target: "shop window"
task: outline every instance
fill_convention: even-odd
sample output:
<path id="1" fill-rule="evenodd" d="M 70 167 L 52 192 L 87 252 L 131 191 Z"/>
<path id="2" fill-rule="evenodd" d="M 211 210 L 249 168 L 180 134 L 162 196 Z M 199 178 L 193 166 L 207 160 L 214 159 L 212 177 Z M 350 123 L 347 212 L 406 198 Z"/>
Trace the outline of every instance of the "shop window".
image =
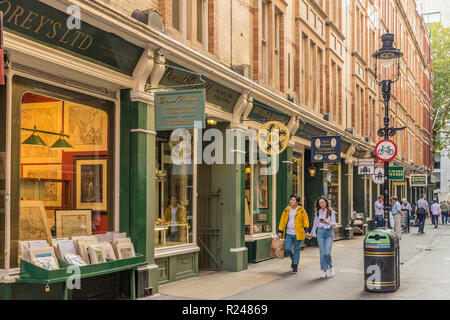
<path id="1" fill-rule="evenodd" d="M 326 196 L 332 209 L 338 213 L 336 216 L 336 221 L 339 225 L 340 221 L 340 209 L 339 205 L 340 205 L 339 201 L 340 197 L 339 189 L 340 179 L 340 164 L 328 163 L 324 163 L 323 185 L 324 189 L 324 193 Z"/>
<path id="2" fill-rule="evenodd" d="M 23 94 L 20 103 L 20 133 L 18 137 L 20 141 L 19 187 L 19 218 L 12 218 L 13 240 L 17 229 L 19 241 L 46 240 L 52 245 L 51 238 L 69 237 L 77 235 L 91 235 L 105 233 L 113 229 L 113 194 L 114 186 L 111 141 L 111 108 L 95 107 L 28 92 Z"/>
<path id="3" fill-rule="evenodd" d="M 267 165 L 257 164 L 251 164 L 249 160 L 249 146 L 247 141 L 246 163 L 245 176 L 245 235 L 255 235 L 272 232 L 273 225 L 272 224 L 272 176 L 263 174 L 268 170 Z"/>
<path id="4" fill-rule="evenodd" d="M 303 158 L 301 153 L 294 152 L 293 154 L 292 177 L 292 194 L 296 194 L 300 196 L 302 199 L 302 204 L 304 204 L 303 197 L 303 169 L 302 160 Z"/>
<path id="5" fill-rule="evenodd" d="M 171 136 L 174 131 L 159 131 L 157 135 L 155 158 L 156 156 L 156 185 L 155 202 L 156 206 L 155 237 L 155 248 L 161 248 L 192 243 L 193 217 L 193 168 L 192 161 L 182 161 L 179 162 L 172 157 L 172 150 L 176 151 L 179 143 L 186 143 L 185 137 L 180 137 L 178 142 L 173 142 Z M 186 155 L 182 154 L 189 148 L 180 148 L 181 152 L 177 153 L 180 158 L 188 157 L 191 160 L 193 153 Z M 193 142 L 193 135 L 190 135 L 191 143 Z"/>

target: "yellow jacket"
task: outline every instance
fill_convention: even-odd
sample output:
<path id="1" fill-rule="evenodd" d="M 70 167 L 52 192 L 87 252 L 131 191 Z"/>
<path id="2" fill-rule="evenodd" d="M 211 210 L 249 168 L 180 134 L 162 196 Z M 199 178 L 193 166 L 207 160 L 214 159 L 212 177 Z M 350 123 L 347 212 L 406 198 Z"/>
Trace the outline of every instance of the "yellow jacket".
<path id="1" fill-rule="evenodd" d="M 308 216 L 305 210 L 299 205 L 298 205 L 295 217 L 295 226 L 296 236 L 297 240 L 305 240 L 305 229 L 309 229 L 309 221 Z M 284 210 L 282 214 L 279 226 L 279 233 L 283 234 L 282 238 L 284 239 L 286 234 L 286 230 L 287 224 L 289 220 L 290 210 L 290 206 L 287 206 Z"/>
<path id="2" fill-rule="evenodd" d="M 178 208 L 176 214 L 176 222 L 179 223 L 185 223 L 187 222 L 186 211 L 184 207 L 180 204 L 179 203 Z M 165 221 L 170 223 L 171 221 L 171 215 L 172 205 L 170 205 L 166 208 L 165 213 Z"/>

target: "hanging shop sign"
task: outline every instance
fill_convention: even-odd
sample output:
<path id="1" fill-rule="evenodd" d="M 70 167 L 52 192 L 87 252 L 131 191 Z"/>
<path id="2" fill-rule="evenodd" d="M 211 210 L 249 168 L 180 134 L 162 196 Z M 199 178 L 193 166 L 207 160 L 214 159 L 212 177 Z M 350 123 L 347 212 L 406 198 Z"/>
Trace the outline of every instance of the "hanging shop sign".
<path id="1" fill-rule="evenodd" d="M 404 180 L 404 168 L 400 166 L 389 166 L 389 180 Z"/>
<path id="2" fill-rule="evenodd" d="M 289 143 L 290 138 L 290 134 L 288 129 L 283 123 L 276 121 L 271 121 L 264 124 L 260 129 L 258 133 L 258 145 L 261 150 L 265 153 L 269 155 L 277 155 L 283 152 L 287 147 Z"/>
<path id="3" fill-rule="evenodd" d="M 161 88 L 175 86 L 185 86 L 185 89 L 200 89 L 204 88 L 205 90 L 206 101 L 210 104 L 217 108 L 227 112 L 232 113 L 237 102 L 241 94 L 240 93 L 207 78 L 204 79 L 205 83 L 200 85 L 199 75 L 169 60 L 166 60 L 166 69 L 159 84 Z M 146 91 L 150 93 L 150 84 L 147 83 Z"/>
<path id="4" fill-rule="evenodd" d="M 311 162 L 327 162 L 325 163 L 334 162 L 341 162 L 341 136 L 325 136 L 323 137 L 311 137 Z"/>
<path id="5" fill-rule="evenodd" d="M 411 174 L 410 177 L 410 186 L 413 187 L 422 187 L 427 186 L 427 175 L 425 174 Z"/>
<path id="6" fill-rule="evenodd" d="M 198 90 L 187 90 L 179 91 L 161 92 L 155 93 L 155 119 L 158 119 L 155 122 L 156 131 L 162 131 L 175 130 L 180 128 L 193 129 L 196 121 L 200 121 L 202 125 L 201 128 L 205 128 L 205 89 L 200 89 Z"/>
<path id="7" fill-rule="evenodd" d="M 393 141 L 386 139 L 379 142 L 378 143 L 375 148 L 375 154 L 377 158 L 381 161 L 386 162 L 388 162 L 395 158 L 396 155 L 398 150 L 396 145 Z"/>
<path id="8" fill-rule="evenodd" d="M 306 140 L 310 140 L 312 137 L 317 136 L 324 136 L 328 133 L 327 132 L 318 128 L 312 124 L 304 121 L 302 120 L 300 123 L 299 127 L 295 135 Z M 344 143 L 344 147 L 345 149 L 345 145 Z"/>
<path id="9" fill-rule="evenodd" d="M 144 50 L 144 49 L 137 46 L 113 34 L 82 21 L 80 25 L 80 29 L 69 29 L 67 25 L 72 17 L 67 14 L 39 1 L 21 0 L 2 0 L 0 3 L 0 9 L 4 14 L 4 26 L 6 30 L 26 37 L 33 40 L 36 40 L 55 49 L 60 50 L 87 60 L 113 68 L 120 72 L 131 76 Z"/>
<path id="10" fill-rule="evenodd" d="M 372 159 L 358 159 L 358 174 L 361 175 L 373 175 L 375 170 L 375 159 L 371 158 Z"/>
<path id="11" fill-rule="evenodd" d="M 279 111 L 264 104 L 255 100 L 253 102 L 253 107 L 248 117 L 249 120 L 253 120 L 261 123 L 265 123 L 271 121 L 277 121 L 282 123 L 286 125 L 290 122 L 291 116 Z"/>

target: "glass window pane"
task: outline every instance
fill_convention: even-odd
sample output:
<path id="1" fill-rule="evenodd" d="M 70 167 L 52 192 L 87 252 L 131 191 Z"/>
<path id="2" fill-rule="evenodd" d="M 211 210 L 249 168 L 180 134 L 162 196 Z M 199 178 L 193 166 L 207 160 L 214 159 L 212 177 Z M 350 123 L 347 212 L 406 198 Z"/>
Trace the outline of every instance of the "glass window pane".
<path id="1" fill-rule="evenodd" d="M 180 30 L 181 30 L 180 11 L 180 1 L 182 0 L 172 0 L 172 25 L 175 29 Z"/>
<path id="2" fill-rule="evenodd" d="M 52 238 L 69 237 L 83 235 L 103 234 L 113 229 L 113 170 L 110 129 L 112 107 L 105 109 L 102 102 L 96 107 L 76 103 L 54 97 L 26 91 L 20 101 L 20 124 L 18 140 L 20 140 L 19 181 L 19 218 L 12 217 L 12 250 L 21 241 L 46 240 L 52 246 Z M 20 248 L 17 255 L 12 251 L 12 267 L 17 266 L 21 258 Z M 97 100 L 88 98 L 94 106 Z"/>
<path id="3" fill-rule="evenodd" d="M 193 174 L 192 157 L 193 153 L 187 148 L 182 148 L 182 150 L 179 154 L 182 159 L 185 156 L 191 160 L 190 163 L 178 164 L 174 163 L 172 156 L 172 150 L 181 150 L 178 144 L 186 142 L 185 138 L 191 140 L 190 149 L 193 145 L 193 136 L 191 132 L 185 131 L 186 136 L 180 137 L 179 141 L 175 141 L 172 135 L 173 131 L 158 132 L 156 146 L 156 202 L 155 243 L 156 248 L 192 243 L 193 217 L 192 205 L 193 199 Z"/>

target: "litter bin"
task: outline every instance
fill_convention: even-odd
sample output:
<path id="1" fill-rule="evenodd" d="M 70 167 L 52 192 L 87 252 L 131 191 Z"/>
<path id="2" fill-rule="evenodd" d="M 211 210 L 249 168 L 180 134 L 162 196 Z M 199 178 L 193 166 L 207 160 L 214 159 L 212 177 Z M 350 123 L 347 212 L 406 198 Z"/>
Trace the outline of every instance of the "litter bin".
<path id="1" fill-rule="evenodd" d="M 399 243 L 398 237 L 394 231 L 390 229 L 380 228 L 371 232 L 365 237 L 364 244 L 364 287 L 365 291 L 374 292 L 392 292 L 397 290 L 400 285 L 400 266 Z"/>

